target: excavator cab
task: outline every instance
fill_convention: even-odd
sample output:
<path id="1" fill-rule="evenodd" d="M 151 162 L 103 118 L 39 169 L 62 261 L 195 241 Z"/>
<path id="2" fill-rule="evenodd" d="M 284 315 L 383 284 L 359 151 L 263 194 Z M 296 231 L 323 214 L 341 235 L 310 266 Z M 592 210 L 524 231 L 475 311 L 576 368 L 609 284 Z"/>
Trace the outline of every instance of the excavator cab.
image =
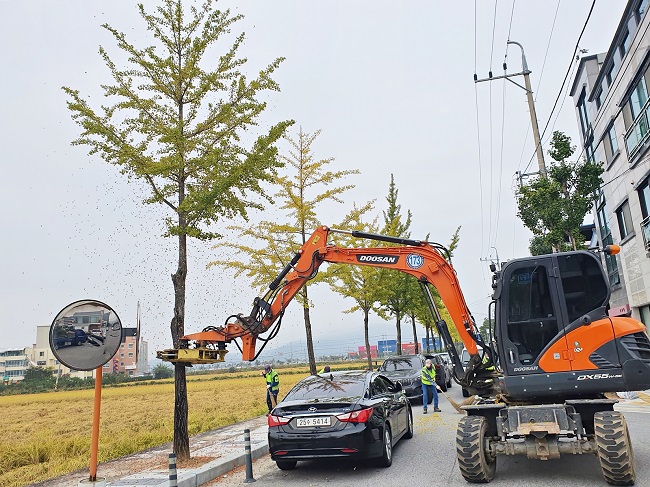
<path id="1" fill-rule="evenodd" d="M 582 397 L 604 392 L 625 390 L 641 377 L 641 382 L 633 388 L 650 386 L 650 344 L 642 326 L 636 321 L 619 317 L 609 317 L 607 311 L 610 295 L 609 285 L 597 255 L 587 251 L 575 251 L 519 259 L 508 262 L 501 271 L 497 271 L 495 281 L 495 339 L 503 375 L 501 390 L 511 397 L 536 397 L 571 396 Z M 624 364 L 632 359 L 637 377 L 625 377 Z M 637 337 L 629 339 L 630 331 L 636 331 Z M 630 348 L 631 339 L 635 344 Z M 637 340 L 642 348 L 638 349 Z"/>

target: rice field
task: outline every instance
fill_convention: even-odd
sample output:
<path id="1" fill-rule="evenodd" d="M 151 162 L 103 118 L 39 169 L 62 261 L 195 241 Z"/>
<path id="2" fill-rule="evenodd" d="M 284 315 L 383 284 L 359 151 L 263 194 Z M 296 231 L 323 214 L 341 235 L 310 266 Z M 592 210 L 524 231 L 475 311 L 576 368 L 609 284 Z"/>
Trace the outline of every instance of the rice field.
<path id="1" fill-rule="evenodd" d="M 16 487 L 43 480 L 88 467 L 89 463 L 94 390 L 80 390 L 0 397 L 0 486 Z M 173 437 L 173 420 L 174 392 L 173 379 L 142 385 L 134 382 L 127 386 L 104 388 L 102 394 L 100 432 L 98 459 L 100 463 L 171 441 Z M 256 371 L 242 373 L 188 376 L 189 430 L 190 435 L 213 429 L 267 413 L 264 380 Z M 307 368 L 280 369 L 281 395 L 308 373 Z"/>

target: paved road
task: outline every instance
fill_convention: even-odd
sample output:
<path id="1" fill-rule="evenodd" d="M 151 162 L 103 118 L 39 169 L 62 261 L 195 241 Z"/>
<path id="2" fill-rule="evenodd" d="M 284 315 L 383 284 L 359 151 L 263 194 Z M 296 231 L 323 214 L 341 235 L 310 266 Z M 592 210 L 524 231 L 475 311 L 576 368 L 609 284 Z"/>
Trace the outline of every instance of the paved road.
<path id="1" fill-rule="evenodd" d="M 389 481 L 390 485 L 467 486 L 458 469 L 455 451 L 455 437 L 457 422 L 461 416 L 441 397 L 442 414 L 423 415 L 420 407 L 414 407 L 415 437 L 410 440 L 401 440 L 395 448 L 392 467 L 386 469 L 378 468 L 364 463 L 338 460 L 299 462 L 295 471 L 279 471 L 268 455 L 254 462 L 253 473 L 258 485 L 283 487 L 298 486 L 353 485 L 357 487 L 377 487 Z M 542 461 L 528 460 L 524 457 L 499 457 L 497 461 L 497 475 L 491 485 L 524 487 L 587 487 L 608 485 L 603 479 L 595 456 L 567 456 L 557 460 Z M 637 486 L 650 485 L 650 410 L 650 405 L 635 404 L 621 406 L 628 421 L 634 447 L 637 478 Z M 243 485 L 244 472 L 237 472 L 208 485 L 218 487 L 236 485 Z M 447 392 L 453 400 L 461 402 L 460 388 L 456 385 Z"/>

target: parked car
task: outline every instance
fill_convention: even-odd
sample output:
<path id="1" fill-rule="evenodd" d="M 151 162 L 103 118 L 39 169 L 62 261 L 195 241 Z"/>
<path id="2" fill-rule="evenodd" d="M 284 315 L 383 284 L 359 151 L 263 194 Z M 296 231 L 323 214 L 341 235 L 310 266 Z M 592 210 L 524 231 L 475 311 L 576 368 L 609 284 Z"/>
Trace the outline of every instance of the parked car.
<path id="1" fill-rule="evenodd" d="M 438 353 L 433 355 L 438 357 L 442 360 L 446 375 L 446 381 L 447 379 L 446 385 L 448 388 L 453 386 L 453 365 L 449 354 L 445 352 L 446 353 Z"/>
<path id="2" fill-rule="evenodd" d="M 460 358 L 464 369 L 466 369 L 470 359 L 470 355 L 467 349 L 463 348 Z M 462 388 L 462 396 L 465 397 L 469 397 L 469 394 L 470 395 L 468 390 L 464 388 Z M 481 354 L 482 352 L 482 347 L 481 347 L 477 345 L 478 353 Z"/>
<path id="3" fill-rule="evenodd" d="M 401 385 L 376 372 L 358 371 L 339 371 L 324 375 L 312 375 L 298 382 L 268 416 L 268 440 L 271 457 L 282 471 L 294 469 L 299 460 L 334 457 L 375 458 L 380 466 L 389 467 L 392 462 L 392 448 L 400 438 L 411 438 L 413 434 L 413 419 L 410 404 L 405 395 Z"/>
<path id="4" fill-rule="evenodd" d="M 409 399 L 417 402 L 422 400 L 421 370 L 424 366 L 424 361 L 428 358 L 432 359 L 436 372 L 436 382 L 444 392 L 447 390 L 447 377 L 444 365 L 441 359 L 431 355 L 423 355 L 407 355 L 393 356 L 386 358 L 378 370 L 386 376 L 395 382 L 400 382 L 406 395 Z M 431 393 L 427 403 L 431 403 L 433 397 Z"/>

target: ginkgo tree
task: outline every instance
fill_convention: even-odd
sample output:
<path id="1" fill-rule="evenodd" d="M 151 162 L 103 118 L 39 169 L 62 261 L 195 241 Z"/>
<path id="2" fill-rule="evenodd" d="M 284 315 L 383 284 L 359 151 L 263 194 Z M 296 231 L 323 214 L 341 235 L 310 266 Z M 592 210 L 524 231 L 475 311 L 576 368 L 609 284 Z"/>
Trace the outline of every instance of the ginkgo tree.
<path id="1" fill-rule="evenodd" d="M 353 300 L 355 304 L 342 313 L 353 313 L 361 311 L 363 315 L 365 345 L 368 370 L 373 369 L 369 338 L 369 315 L 372 310 L 376 310 L 381 298 L 386 292 L 383 286 L 381 269 L 370 266 L 361 266 L 343 264 L 330 266 L 325 276 L 330 288 L 342 296 Z M 343 224 L 343 228 L 352 231 L 357 231 L 377 234 L 379 229 L 377 218 L 367 223 L 363 221 L 363 215 L 372 208 L 357 209 L 356 206 Z M 335 234 L 332 239 L 339 247 L 355 247 L 367 245 L 367 240 L 361 240 L 348 234 Z"/>
<path id="2" fill-rule="evenodd" d="M 206 0 L 198 7 L 184 8 L 182 0 L 163 0 L 153 13 L 148 13 L 142 5 L 138 5 L 139 13 L 153 37 L 152 45 L 137 47 L 129 42 L 127 35 L 105 23 L 103 27 L 113 35 L 118 47 L 127 55 L 126 67 L 119 67 L 102 46 L 99 51 L 113 79 L 111 84 L 102 85 L 105 97 L 101 108 L 93 108 L 85 96 L 75 89 L 64 87 L 72 117 L 83 130 L 73 144 L 90 146 L 90 152 L 117 166 L 125 176 L 143 181 L 148 189 L 145 203 L 163 205 L 171 215 L 165 218 L 166 235 L 178 240 L 178 266 L 173 275 L 174 299 L 171 333 L 175 349 L 184 333 L 187 266 L 187 237 L 205 240 L 221 237 L 213 228 L 217 221 L 238 216 L 246 218 L 250 208 L 262 209 L 268 196 L 263 188 L 264 182 L 272 181 L 275 171 L 284 164 L 277 156 L 276 144 L 293 121 L 283 121 L 265 130 L 260 127 L 260 119 L 267 106 L 260 95 L 280 90 L 272 76 L 284 59 L 277 58 L 250 79 L 242 72 L 247 59 L 237 56 L 245 37 L 243 33 L 228 41 L 232 27 L 243 17 L 215 7 L 212 0 Z M 188 411 L 185 365 L 175 365 L 174 451 L 180 461 L 189 458 Z"/>
<path id="3" fill-rule="evenodd" d="M 386 320 L 395 317 L 397 350 L 397 355 L 402 355 L 402 337 L 401 322 L 407 311 L 413 298 L 412 285 L 417 282 L 413 276 L 405 273 L 389 269 L 382 269 L 381 278 L 385 292 L 380 299 L 380 305 L 377 310 L 380 317 Z M 410 228 L 412 215 L 409 209 L 405 216 L 401 213 L 401 206 L 397 201 L 399 192 L 395 184 L 394 177 L 392 173 L 389 188 L 389 192 L 386 198 L 388 205 L 387 210 L 383 212 L 384 225 L 382 231 L 384 235 L 406 238 L 410 238 Z M 383 244 L 389 246 L 396 244 Z"/>
<path id="4" fill-rule="evenodd" d="M 358 170 L 329 171 L 328 166 L 335 160 L 331 158 L 316 159 L 312 146 L 320 134 L 320 129 L 310 134 L 300 128 L 296 137 L 284 136 L 290 147 L 287 153 L 282 153 L 281 157 L 287 167 L 274 178 L 276 204 L 273 220 L 264 220 L 251 226 L 231 226 L 230 229 L 239 235 L 237 242 L 228 242 L 220 246 L 232 249 L 231 255 L 241 256 L 241 261 L 234 258 L 214 260 L 211 264 L 235 271 L 235 277 L 246 275 L 256 287 L 267 286 L 291 259 L 315 229 L 322 223 L 317 215 L 321 205 L 328 202 L 343 203 L 341 195 L 355 186 L 350 184 L 340 184 L 347 176 L 358 174 Z M 316 363 L 313 344 L 308 286 L 322 281 L 327 275 L 320 273 L 307 283 L 295 297 L 302 307 L 306 336 L 310 374 L 316 374 Z M 364 205 L 358 211 L 367 211 L 370 205 Z"/>

